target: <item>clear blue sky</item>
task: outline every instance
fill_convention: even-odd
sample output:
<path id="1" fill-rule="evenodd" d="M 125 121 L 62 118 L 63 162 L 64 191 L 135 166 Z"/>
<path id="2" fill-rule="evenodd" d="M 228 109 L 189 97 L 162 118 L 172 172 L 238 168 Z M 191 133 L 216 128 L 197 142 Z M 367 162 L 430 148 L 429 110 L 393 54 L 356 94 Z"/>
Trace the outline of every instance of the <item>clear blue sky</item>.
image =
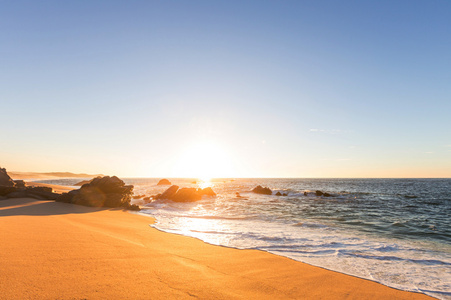
<path id="1" fill-rule="evenodd" d="M 197 176 L 195 164 L 211 176 L 252 177 L 451 177 L 451 1 L 0 1 L 0 111 L 2 122 L 0 133 L 0 165 L 14 171 L 65 171 L 115 174 L 121 176 Z"/>

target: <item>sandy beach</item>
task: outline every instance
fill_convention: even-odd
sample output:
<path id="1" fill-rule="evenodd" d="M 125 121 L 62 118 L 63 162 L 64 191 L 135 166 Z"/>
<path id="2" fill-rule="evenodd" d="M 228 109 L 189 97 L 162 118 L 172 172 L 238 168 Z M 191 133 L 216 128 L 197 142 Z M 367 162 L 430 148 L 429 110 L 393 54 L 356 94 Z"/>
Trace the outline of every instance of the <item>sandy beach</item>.
<path id="1" fill-rule="evenodd" d="M 0 258 L 0 299 L 157 299 L 176 298 L 227 299 L 433 299 L 425 295 L 398 290 L 370 281 L 330 271 L 260 251 L 252 250 L 240 250 L 210 245 L 193 238 L 161 232 L 148 226 L 153 222 L 152 218 L 116 209 L 101 209 L 48 201 L 40 201 L 33 199 L 9 199 L 0 201 L 0 239 L 1 243 Z"/>

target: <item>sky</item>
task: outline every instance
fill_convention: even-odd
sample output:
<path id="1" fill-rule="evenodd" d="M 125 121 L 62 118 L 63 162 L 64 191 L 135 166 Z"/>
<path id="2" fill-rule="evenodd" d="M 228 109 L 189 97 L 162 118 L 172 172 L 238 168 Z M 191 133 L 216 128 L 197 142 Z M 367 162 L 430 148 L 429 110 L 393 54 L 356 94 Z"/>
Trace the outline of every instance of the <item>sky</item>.
<path id="1" fill-rule="evenodd" d="M 245 1 L 0 1 L 0 166 L 12 171 L 98 173 L 130 177 L 451 177 L 451 1 Z"/>

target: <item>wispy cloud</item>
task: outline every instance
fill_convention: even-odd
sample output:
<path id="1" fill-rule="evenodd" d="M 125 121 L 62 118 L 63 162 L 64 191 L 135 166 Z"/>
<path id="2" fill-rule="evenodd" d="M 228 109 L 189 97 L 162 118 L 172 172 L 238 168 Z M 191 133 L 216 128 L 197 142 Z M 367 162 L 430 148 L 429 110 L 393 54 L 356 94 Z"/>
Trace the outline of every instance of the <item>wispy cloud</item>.
<path id="1" fill-rule="evenodd" d="M 427 154 L 433 154 L 435 152 L 430 151 L 428 151 L 423 153 Z"/>

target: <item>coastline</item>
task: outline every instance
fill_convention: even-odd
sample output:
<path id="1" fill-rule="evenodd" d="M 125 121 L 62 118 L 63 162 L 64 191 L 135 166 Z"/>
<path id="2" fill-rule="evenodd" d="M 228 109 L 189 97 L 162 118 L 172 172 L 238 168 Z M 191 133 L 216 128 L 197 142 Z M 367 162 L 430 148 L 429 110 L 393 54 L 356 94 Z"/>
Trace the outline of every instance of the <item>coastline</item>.
<path id="1" fill-rule="evenodd" d="M 258 250 L 241 250 L 207 244 L 194 238 L 163 232 L 149 226 L 153 222 L 152 218 L 115 209 L 102 209 L 55 202 L 23 199 L 0 200 L 0 226 L 5 229 L 0 234 L 3 246 L 0 255 L 1 266 L 0 283 L 1 298 L 10 299 L 62 299 L 85 298 L 89 299 L 114 298 L 129 299 L 168 298 L 255 299 L 279 299 L 296 298 L 337 299 L 435 299 L 422 294 L 397 290 L 375 282 L 331 271 Z"/>

